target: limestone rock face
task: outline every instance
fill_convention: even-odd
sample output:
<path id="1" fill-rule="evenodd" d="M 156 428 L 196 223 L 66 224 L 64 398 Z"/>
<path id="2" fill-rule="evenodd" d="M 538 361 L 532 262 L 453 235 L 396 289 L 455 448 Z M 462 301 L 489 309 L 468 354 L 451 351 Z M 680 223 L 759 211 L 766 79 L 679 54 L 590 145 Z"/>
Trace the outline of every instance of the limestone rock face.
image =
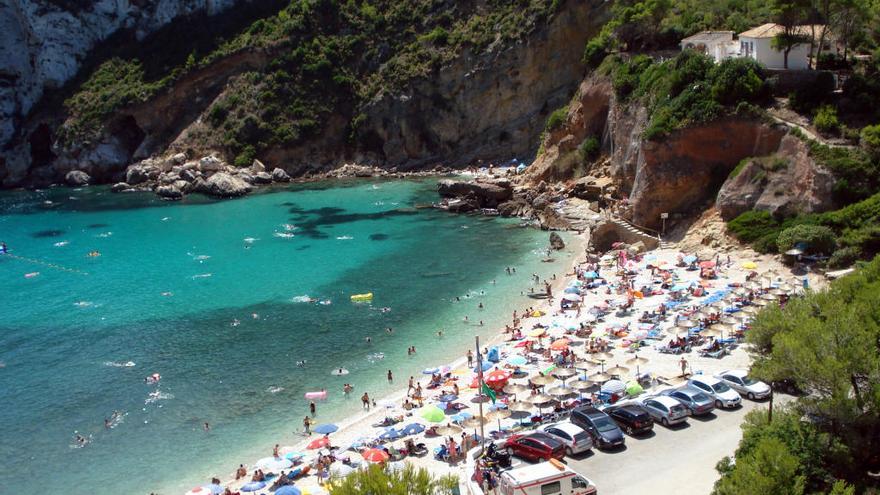
<path id="1" fill-rule="evenodd" d="M 245 195 L 251 191 L 251 186 L 243 180 L 228 173 L 224 172 L 217 172 L 210 177 L 205 183 L 204 192 L 210 195 L 220 197 L 236 197 Z"/>
<path id="2" fill-rule="evenodd" d="M 556 250 L 560 250 L 565 248 L 565 244 L 563 240 L 559 234 L 555 232 L 551 232 L 549 239 L 549 242 L 552 249 Z"/>
<path id="3" fill-rule="evenodd" d="M 826 211 L 834 207 L 832 196 L 834 181 L 833 175 L 826 169 L 817 164 L 809 155 L 809 149 L 803 141 L 788 134 L 782 140 L 778 152 L 768 157 L 750 159 L 735 177 L 727 179 L 719 191 L 716 201 L 716 205 L 723 220 L 731 220 L 743 212 L 753 209 L 767 211 L 780 218 L 798 213 L 810 213 Z"/>
<path id="4" fill-rule="evenodd" d="M 512 197 L 512 189 L 509 181 L 464 181 L 448 179 L 444 179 L 438 182 L 438 192 L 443 197 L 460 197 L 473 196 L 478 202 L 481 207 L 495 208 L 501 203 L 508 200 Z"/>
<path id="5" fill-rule="evenodd" d="M 45 89 L 60 87 L 75 75 L 88 52 L 98 43 L 121 29 L 131 29 L 139 39 L 181 16 L 201 12 L 211 15 L 221 12 L 238 2 L 246 2 L 252 0 L 83 0 L 72 2 L 59 2 L 51 0 L 4 0 L 0 5 L 0 70 L 11 84 L 0 85 L 0 148 L 7 144 L 15 133 L 16 122 L 23 118 L 41 97 Z"/>

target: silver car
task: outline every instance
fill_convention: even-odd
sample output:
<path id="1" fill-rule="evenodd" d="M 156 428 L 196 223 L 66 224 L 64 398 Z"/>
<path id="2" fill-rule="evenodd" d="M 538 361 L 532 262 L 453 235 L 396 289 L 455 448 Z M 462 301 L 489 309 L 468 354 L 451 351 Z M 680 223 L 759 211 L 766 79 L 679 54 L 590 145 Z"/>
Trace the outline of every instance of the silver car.
<path id="1" fill-rule="evenodd" d="M 688 409 L 693 416 L 699 416 L 711 413 L 715 409 L 714 400 L 702 391 L 690 386 L 676 389 L 670 389 L 660 393 L 677 400 Z"/>
<path id="2" fill-rule="evenodd" d="M 589 450 L 593 448 L 593 443 L 592 438 L 588 433 L 578 426 L 569 421 L 564 421 L 557 423 L 542 426 L 537 429 L 547 434 L 563 443 L 566 447 L 566 455 L 578 454 Z"/>
<path id="3" fill-rule="evenodd" d="M 723 382 L 715 377 L 704 375 L 696 375 L 689 379 L 688 384 L 704 392 L 714 399 L 716 408 L 731 408 L 738 407 L 741 403 L 741 398 L 738 393 Z"/>
<path id="4" fill-rule="evenodd" d="M 643 407 L 647 410 L 654 420 L 659 422 L 665 426 L 686 422 L 689 414 L 688 409 L 677 400 L 667 396 L 661 395 L 644 398 L 642 402 Z"/>
<path id="5" fill-rule="evenodd" d="M 720 373 L 714 376 L 750 400 L 763 399 L 768 397 L 771 393 L 771 389 L 769 385 L 763 382 L 752 379 L 745 370 L 728 370 Z"/>

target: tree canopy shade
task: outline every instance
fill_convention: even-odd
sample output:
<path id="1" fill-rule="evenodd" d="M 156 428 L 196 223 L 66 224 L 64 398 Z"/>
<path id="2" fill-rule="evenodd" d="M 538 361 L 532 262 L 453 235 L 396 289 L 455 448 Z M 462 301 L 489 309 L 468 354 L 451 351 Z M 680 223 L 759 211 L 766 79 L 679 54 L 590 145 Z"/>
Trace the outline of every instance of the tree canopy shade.
<path id="1" fill-rule="evenodd" d="M 371 465 L 365 470 L 357 470 L 341 480 L 330 480 L 333 484 L 332 494 L 337 495 L 452 495 L 458 488 L 458 478 L 452 475 L 447 475 L 437 478 L 433 477 L 425 468 L 416 469 L 413 465 L 407 463 L 403 469 L 396 471 L 386 470 L 383 466 L 375 464 Z"/>
<path id="2" fill-rule="evenodd" d="M 833 282 L 827 291 L 808 293 L 805 297 L 791 299 L 784 308 L 770 307 L 758 314 L 746 339 L 752 346 L 754 364 L 752 372 L 756 377 L 770 381 L 790 379 L 805 393 L 793 406 L 799 417 L 806 418 L 820 430 L 842 444 L 852 461 L 835 466 L 837 476 L 858 483 L 866 478 L 866 472 L 880 469 L 880 303 L 880 256 L 853 274 Z M 777 450 L 776 446 L 768 445 L 769 455 Z"/>

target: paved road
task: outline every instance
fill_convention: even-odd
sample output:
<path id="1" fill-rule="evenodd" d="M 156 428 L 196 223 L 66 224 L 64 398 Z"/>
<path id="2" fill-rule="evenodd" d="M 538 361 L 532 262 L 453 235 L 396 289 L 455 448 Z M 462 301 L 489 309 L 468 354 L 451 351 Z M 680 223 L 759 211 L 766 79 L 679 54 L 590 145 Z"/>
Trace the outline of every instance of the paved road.
<path id="1" fill-rule="evenodd" d="M 755 408 L 767 408 L 769 403 L 744 400 L 741 408 L 733 410 L 718 410 L 703 418 L 689 418 L 687 424 L 668 428 L 656 424 L 653 434 L 640 437 L 627 437 L 625 448 L 613 451 L 595 451 L 586 455 L 567 459 L 568 465 L 595 481 L 600 495 L 646 494 L 709 495 L 718 476 L 714 466 L 723 456 L 733 454 L 742 436 L 740 426 L 746 413 Z"/>

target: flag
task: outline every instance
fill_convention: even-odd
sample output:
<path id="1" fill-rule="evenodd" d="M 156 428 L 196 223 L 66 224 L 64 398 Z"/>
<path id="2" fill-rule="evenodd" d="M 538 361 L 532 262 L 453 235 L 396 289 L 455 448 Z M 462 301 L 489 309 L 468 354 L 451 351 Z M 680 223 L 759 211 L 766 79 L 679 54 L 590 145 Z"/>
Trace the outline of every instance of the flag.
<path id="1" fill-rule="evenodd" d="M 488 396 L 491 400 L 494 405 L 496 401 L 496 394 L 494 390 L 493 390 L 484 383 L 482 383 L 481 392 Z"/>

